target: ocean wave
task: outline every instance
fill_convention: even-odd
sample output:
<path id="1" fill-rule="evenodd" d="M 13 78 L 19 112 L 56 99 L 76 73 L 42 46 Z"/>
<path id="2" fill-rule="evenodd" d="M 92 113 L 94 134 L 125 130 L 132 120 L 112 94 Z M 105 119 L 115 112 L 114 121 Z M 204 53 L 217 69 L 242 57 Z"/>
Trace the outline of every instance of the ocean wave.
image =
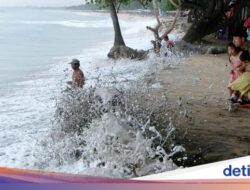
<path id="1" fill-rule="evenodd" d="M 129 114 L 119 118 L 114 112 L 104 113 L 98 118 L 93 118 L 88 129 L 81 131 L 80 135 L 73 131 L 73 135 L 65 133 L 61 130 L 61 125 L 57 123 L 52 125 L 50 119 L 55 122 L 53 117 L 55 102 L 60 100 L 57 95 L 59 94 L 60 88 L 64 88 L 65 81 L 70 78 L 71 72 L 67 63 L 73 58 L 76 57 L 81 60 L 84 73 L 88 79 L 86 87 L 91 85 L 95 86 L 97 77 L 101 74 L 103 82 L 103 86 L 107 85 L 116 86 L 116 84 L 123 85 L 128 88 L 138 90 L 137 88 L 130 85 L 128 81 L 135 81 L 141 79 L 144 75 L 156 72 L 163 67 L 168 67 L 178 61 L 178 57 L 170 57 L 156 58 L 152 54 L 147 61 L 132 61 L 130 60 L 108 61 L 104 58 L 113 42 L 112 41 L 99 43 L 98 40 L 96 47 L 84 52 L 82 55 L 66 57 L 57 57 L 56 63 L 51 66 L 50 70 L 43 73 L 35 79 L 17 83 L 28 88 L 20 92 L 18 91 L 7 99 L 0 100 L 0 105 L 6 105 L 0 110 L 5 112 L 2 122 L 5 127 L 1 129 L 4 132 L 0 134 L 2 146 L 0 149 L 0 163 L 4 166 L 34 169 L 35 168 L 53 171 L 87 174 L 118 177 L 133 177 L 137 175 L 141 176 L 146 174 L 175 169 L 172 162 L 167 160 L 168 156 L 163 150 L 156 149 L 155 144 L 152 140 L 146 138 L 142 129 L 152 130 L 151 125 L 141 128 L 136 125 L 133 129 L 129 125 L 134 118 L 135 121 L 142 118 L 146 118 L 149 114 L 139 117 Z M 139 48 L 146 49 L 150 47 L 150 38 L 153 37 L 151 33 L 147 34 L 144 26 L 153 24 L 154 22 L 125 21 L 121 20 L 121 24 L 127 45 L 134 48 Z M 20 20 L 14 23 L 41 25 L 54 25 L 66 27 L 81 28 L 92 28 L 112 27 L 112 22 L 102 18 L 102 20 L 94 21 L 71 20 L 63 21 L 44 21 Z M 103 105 L 107 107 L 109 98 L 107 96 L 109 91 L 101 94 Z M 130 34 L 137 35 L 136 32 L 142 38 L 130 38 Z M 77 117 L 71 118 L 73 123 L 82 117 Z M 7 107 L 11 108 L 11 113 L 6 113 Z M 63 108 L 74 102 L 70 101 Z M 57 117 L 58 121 L 64 117 Z M 119 115 L 125 112 L 120 110 Z M 133 102 L 125 105 L 131 106 Z M 87 141 L 86 145 L 80 143 Z M 72 129 L 78 125 L 72 125 Z M 29 147 L 31 143 L 35 147 Z M 113 154 L 105 154 L 109 151 Z M 68 109 L 63 109 L 64 113 Z M 161 157 L 162 152 L 165 156 Z M 56 143 L 53 143 L 53 137 Z M 76 106 L 80 104 L 72 104 Z M 97 143 L 95 139 L 99 139 Z M 86 151 L 84 153 L 81 148 Z M 86 100 L 82 98 L 79 100 Z"/>
<path id="2" fill-rule="evenodd" d="M 141 82 L 135 84 L 136 90 L 132 89 L 127 90 L 123 89 L 97 87 L 86 89 L 83 91 L 74 91 L 68 90 L 63 93 L 57 104 L 54 125 L 47 137 L 41 141 L 37 147 L 43 147 L 36 151 L 33 157 L 37 159 L 34 166 L 38 169 L 53 171 L 66 172 L 91 175 L 90 174 L 107 177 L 124 178 L 129 178 L 176 169 L 175 165 L 171 160 L 171 155 L 177 153 L 174 149 L 167 154 L 163 146 L 167 147 L 173 145 L 171 138 L 175 131 L 170 115 L 169 109 L 164 97 L 159 98 L 146 95 L 148 92 Z M 169 116 L 163 115 L 162 120 L 155 119 L 154 115 L 162 114 L 164 111 Z M 157 129 L 164 129 L 166 134 L 160 133 Z M 141 96 L 144 94 L 143 98 L 149 101 L 143 101 Z"/>
<path id="3" fill-rule="evenodd" d="M 25 24 L 42 25 L 56 25 L 68 27 L 81 28 L 108 28 L 112 27 L 112 25 L 111 23 L 106 21 L 107 20 L 101 20 L 96 22 L 92 21 L 85 21 L 77 20 L 59 21 L 36 21 L 24 20 L 20 20 L 22 21 L 17 21 L 17 23 Z"/>

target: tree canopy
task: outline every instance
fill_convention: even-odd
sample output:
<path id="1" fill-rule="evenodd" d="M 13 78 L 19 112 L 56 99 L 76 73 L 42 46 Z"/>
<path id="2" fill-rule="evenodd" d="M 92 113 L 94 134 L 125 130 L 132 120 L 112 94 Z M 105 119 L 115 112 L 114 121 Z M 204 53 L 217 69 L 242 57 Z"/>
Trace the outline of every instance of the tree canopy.
<path id="1" fill-rule="evenodd" d="M 137 2 L 141 4 L 142 6 L 146 8 L 147 4 L 148 6 L 149 4 L 152 0 L 134 0 L 136 1 L 130 0 L 87 0 L 86 2 L 88 3 L 97 4 L 101 7 L 104 8 L 110 6 L 110 3 L 114 3 L 117 6 L 123 5 L 127 6 L 133 3 Z"/>
<path id="2" fill-rule="evenodd" d="M 186 34 L 184 40 L 191 43 L 202 38 L 207 35 L 215 32 L 220 29 L 222 29 L 232 24 L 240 22 L 240 16 L 242 8 L 246 6 L 249 0 L 209 0 L 211 1 L 203 0 L 180 0 L 182 9 L 188 9 L 192 10 L 193 17 L 195 18 L 194 22 L 192 26 Z"/>
<path id="3" fill-rule="evenodd" d="M 169 0 L 162 0 L 160 4 L 160 8 L 164 11 L 169 11 L 177 9 L 173 6 L 173 5 Z"/>
<path id="4" fill-rule="evenodd" d="M 188 0 L 158 0 L 160 3 L 160 8 L 164 10 L 169 10 L 176 9 L 179 7 L 183 10 L 190 10 L 193 16 L 194 20 L 192 25 L 186 34 L 183 39 L 188 42 L 192 43 L 203 38 L 203 37 L 207 35 L 215 32 L 218 30 L 226 27 L 233 23 L 239 22 L 239 15 L 241 12 L 242 7 L 246 6 L 249 0 Z M 136 1 L 128 0 L 89 0 L 86 2 L 97 4 L 104 8 L 105 7 L 109 7 L 113 4 L 117 12 L 120 10 L 121 5 L 125 6 L 130 4 Z M 152 0 L 135 0 L 139 3 L 145 8 L 149 5 L 152 4 Z"/>

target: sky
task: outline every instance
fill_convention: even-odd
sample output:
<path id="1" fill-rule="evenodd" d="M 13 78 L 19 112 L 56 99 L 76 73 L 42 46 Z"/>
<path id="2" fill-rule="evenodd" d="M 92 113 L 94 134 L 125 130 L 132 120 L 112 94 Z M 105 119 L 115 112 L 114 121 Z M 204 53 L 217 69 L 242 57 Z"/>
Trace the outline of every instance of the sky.
<path id="1" fill-rule="evenodd" d="M 0 0 L 0 7 L 3 6 L 64 6 L 75 5 L 79 5 L 84 3 L 84 0 Z"/>

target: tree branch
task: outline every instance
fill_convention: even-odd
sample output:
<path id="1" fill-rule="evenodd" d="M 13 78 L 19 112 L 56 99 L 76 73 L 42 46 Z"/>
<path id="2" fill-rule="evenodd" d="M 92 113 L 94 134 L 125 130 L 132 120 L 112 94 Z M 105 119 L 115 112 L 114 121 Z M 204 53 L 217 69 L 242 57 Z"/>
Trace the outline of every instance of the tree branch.
<path id="1" fill-rule="evenodd" d="M 155 41 L 151 41 L 154 46 L 154 49 L 155 53 L 159 53 L 160 51 L 161 46 L 160 42 L 161 40 L 159 36 L 159 29 L 161 25 L 161 22 L 159 16 L 159 7 L 158 0 L 153 0 L 153 4 L 154 12 L 157 22 L 157 24 L 154 28 L 149 26 L 146 27 L 147 29 L 153 32 L 155 39 Z"/>
<path id="2" fill-rule="evenodd" d="M 160 38 L 160 39 L 164 39 L 174 28 L 176 24 L 177 20 L 178 17 L 181 11 L 181 10 L 179 7 L 176 12 L 176 14 L 173 22 L 171 26 Z"/>
<path id="3" fill-rule="evenodd" d="M 181 0 L 178 0 L 178 6 L 173 0 L 169 0 L 170 3 L 177 9 L 182 6 L 181 5 L 181 3 L 182 5 Z"/>

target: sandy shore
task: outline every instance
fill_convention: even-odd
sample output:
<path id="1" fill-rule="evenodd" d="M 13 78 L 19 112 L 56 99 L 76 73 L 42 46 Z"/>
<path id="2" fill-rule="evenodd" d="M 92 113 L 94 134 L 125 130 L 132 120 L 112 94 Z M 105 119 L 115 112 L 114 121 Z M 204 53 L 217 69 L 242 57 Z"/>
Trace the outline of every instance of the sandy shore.
<path id="1" fill-rule="evenodd" d="M 228 79 L 230 67 L 226 66 L 228 63 L 228 58 L 226 54 L 217 56 L 213 55 L 198 55 L 182 61 L 182 63 L 174 69 L 161 71 L 157 76 L 156 80 L 161 83 L 162 87 L 161 91 L 165 91 L 169 98 L 174 105 L 180 96 L 188 112 L 188 118 L 178 124 L 178 130 L 180 135 L 177 139 L 187 150 L 187 155 L 188 159 L 183 164 L 190 166 L 235 158 L 248 155 L 250 154 L 250 109 L 242 108 L 235 112 L 229 112 L 227 104 L 228 93 L 226 88 L 228 83 Z"/>

